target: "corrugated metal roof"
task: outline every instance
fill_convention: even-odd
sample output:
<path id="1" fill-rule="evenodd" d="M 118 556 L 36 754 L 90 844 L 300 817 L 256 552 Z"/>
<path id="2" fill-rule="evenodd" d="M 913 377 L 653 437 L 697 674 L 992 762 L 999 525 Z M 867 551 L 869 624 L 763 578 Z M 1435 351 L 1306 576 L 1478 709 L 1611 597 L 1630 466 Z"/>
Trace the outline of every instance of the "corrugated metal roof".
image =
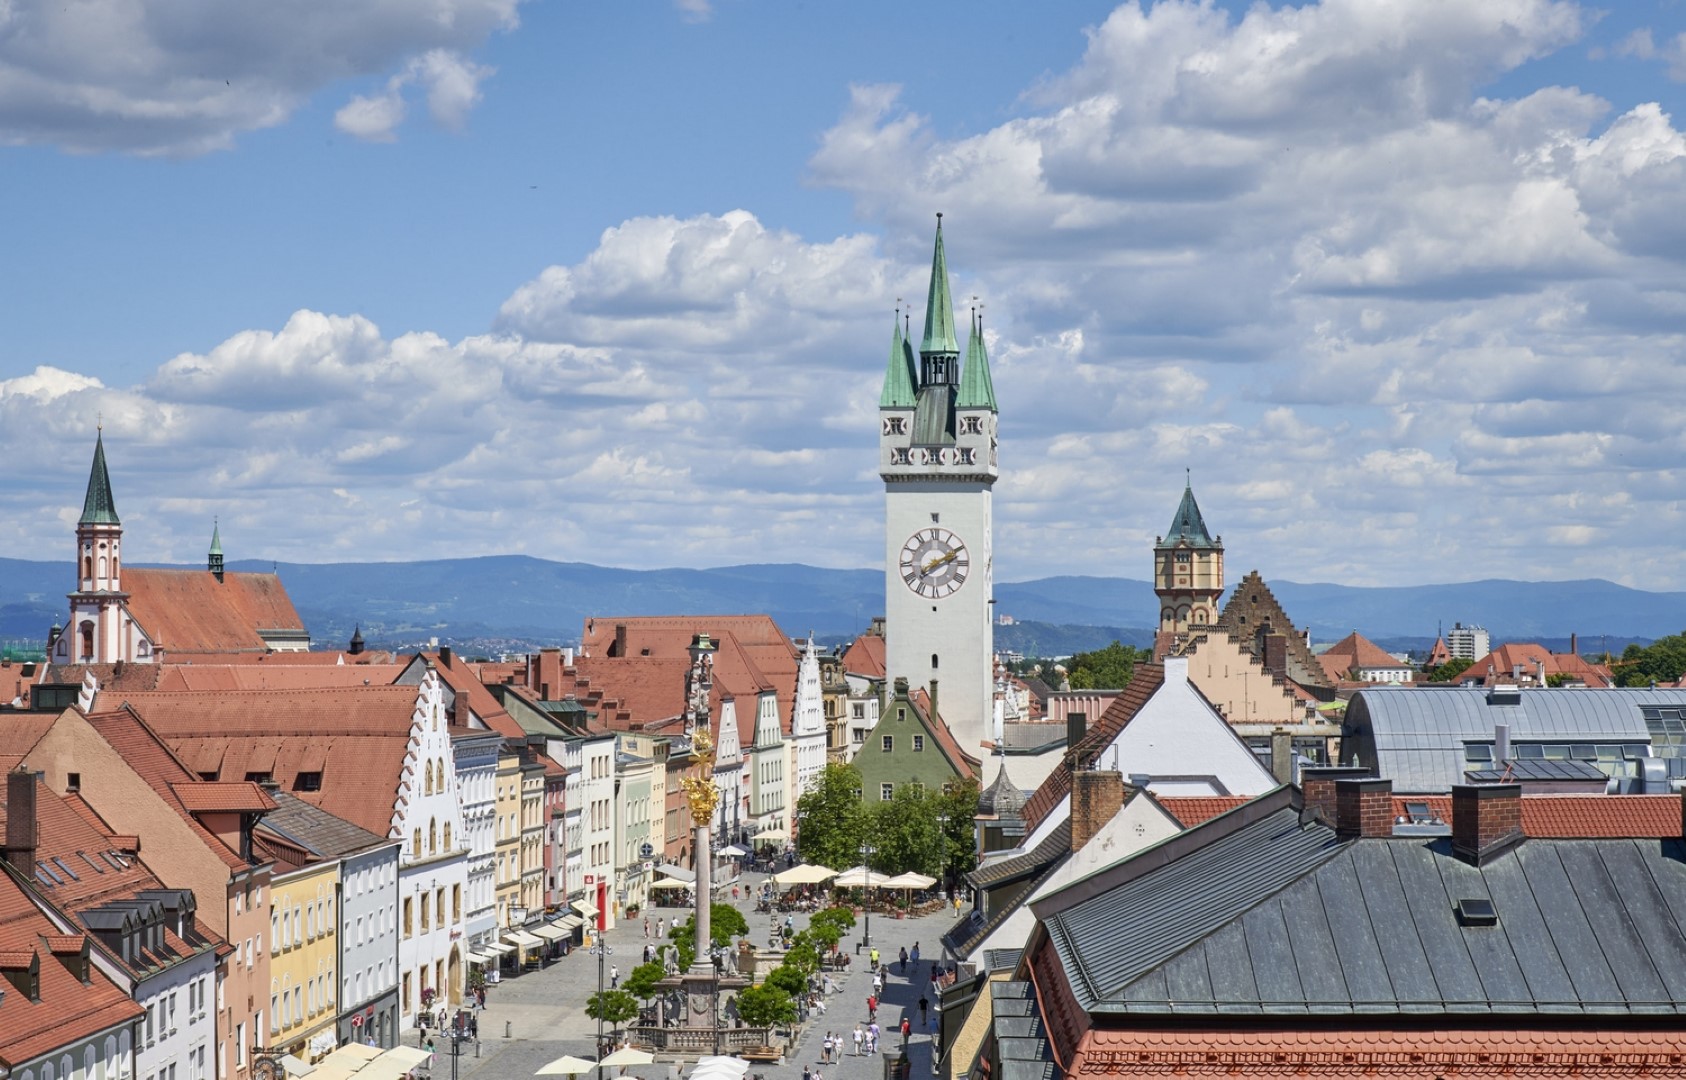
<path id="1" fill-rule="evenodd" d="M 1519 693 L 1519 704 L 1489 704 L 1487 689 L 1449 688 L 1374 688 L 1355 693 L 1346 712 L 1347 746 L 1368 764 L 1371 756 L 1381 776 L 1394 780 L 1395 791 L 1444 791 L 1463 780 L 1465 741 L 1492 740 L 1495 724 L 1508 723 L 1512 740 L 1566 740 L 1650 743 L 1650 736 L 1640 709 L 1642 705 L 1686 706 L 1686 691 L 1637 689 L 1525 689 Z"/>

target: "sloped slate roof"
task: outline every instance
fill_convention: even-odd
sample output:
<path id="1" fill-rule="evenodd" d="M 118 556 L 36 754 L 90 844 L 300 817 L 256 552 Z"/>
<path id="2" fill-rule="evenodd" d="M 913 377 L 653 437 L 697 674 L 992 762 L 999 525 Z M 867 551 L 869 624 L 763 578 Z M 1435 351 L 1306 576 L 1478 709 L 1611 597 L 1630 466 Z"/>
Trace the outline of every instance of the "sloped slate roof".
<path id="1" fill-rule="evenodd" d="M 1448 838 L 1338 839 L 1320 820 L 1303 825 L 1291 806 L 1126 883 L 1053 915 L 1046 924 L 1081 1006 L 1098 1013 L 1265 1015 L 1365 1014 L 1676 1015 L 1686 1011 L 1686 847 L 1678 840 L 1528 840 L 1479 868 L 1452 856 Z M 1463 898 L 1489 899 L 1498 913 L 1497 925 L 1462 925 L 1455 908 Z"/>
<path id="2" fill-rule="evenodd" d="M 1181 544 L 1200 549 L 1217 547 L 1208 531 L 1191 488 L 1186 486 L 1171 526 L 1161 541 L 1160 547 L 1168 547 Z"/>

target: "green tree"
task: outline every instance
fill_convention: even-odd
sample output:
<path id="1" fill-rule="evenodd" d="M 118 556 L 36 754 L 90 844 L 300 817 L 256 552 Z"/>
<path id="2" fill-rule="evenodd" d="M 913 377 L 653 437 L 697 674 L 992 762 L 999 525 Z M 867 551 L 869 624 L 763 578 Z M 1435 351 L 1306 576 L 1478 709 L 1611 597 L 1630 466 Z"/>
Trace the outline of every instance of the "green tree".
<path id="1" fill-rule="evenodd" d="M 866 815 L 862 803 L 862 783 L 859 771 L 851 764 L 831 763 L 826 765 L 810 787 L 798 800 L 797 808 L 800 825 L 797 840 L 798 853 L 804 861 L 841 870 L 856 864 L 858 851 L 865 834 Z"/>
<path id="2" fill-rule="evenodd" d="M 710 906 L 710 942 L 715 947 L 729 947 L 736 938 L 748 936 L 749 929 L 747 921 L 741 912 L 728 903 L 713 902 Z M 674 943 L 678 952 L 677 962 L 681 971 L 689 969 L 695 959 L 695 939 L 696 923 L 694 914 L 677 928 L 670 929 L 668 936 Z"/>
<path id="3" fill-rule="evenodd" d="M 974 821 L 980 793 L 977 780 L 952 783 L 946 791 L 936 794 L 938 819 L 941 823 L 944 865 L 943 872 L 935 874 L 946 884 L 949 877 L 958 878 L 974 869 L 977 861 Z"/>
<path id="4" fill-rule="evenodd" d="M 875 872 L 893 876 L 912 871 L 934 876 L 940 872 L 944 854 L 941 831 L 938 824 L 938 801 L 933 794 L 913 785 L 897 785 L 891 800 L 874 804 L 871 809 L 871 830 L 875 852 L 871 858 L 871 869 Z"/>
<path id="5" fill-rule="evenodd" d="M 661 960 L 655 960 L 635 966 L 622 983 L 622 988 L 635 996 L 638 1000 L 647 1002 L 655 997 L 659 992 L 656 983 L 666 976 Z"/>
<path id="6" fill-rule="evenodd" d="M 1629 687 L 1644 687 L 1654 682 L 1667 683 L 1679 680 L 1686 671 L 1686 632 L 1657 639 L 1647 646 L 1630 643 L 1624 651 L 1620 662 L 1611 665 L 1618 685 Z"/>
<path id="7" fill-rule="evenodd" d="M 792 995 L 767 982 L 759 986 L 748 987 L 741 991 L 737 998 L 738 1013 L 746 1025 L 752 1027 L 769 1027 L 793 1024 L 797 1016 L 796 1002 Z"/>
<path id="8" fill-rule="evenodd" d="M 807 991 L 807 975 L 788 963 L 782 963 L 767 974 L 764 985 L 773 986 L 794 997 Z"/>
<path id="9" fill-rule="evenodd" d="M 1100 650 L 1074 654 L 1066 663 L 1067 675 L 1073 690 L 1092 689 L 1121 689 L 1128 685 L 1138 658 L 1137 650 L 1116 640 Z"/>
<path id="10" fill-rule="evenodd" d="M 1454 658 L 1429 670 L 1427 674 L 1430 682 L 1450 682 L 1455 680 L 1473 665 L 1473 661 L 1468 659 Z"/>
<path id="11" fill-rule="evenodd" d="M 616 1027 L 638 1017 L 638 1003 L 633 994 L 623 989 L 613 989 L 591 994 L 587 999 L 586 1012 L 591 1019 L 599 1019 Z"/>

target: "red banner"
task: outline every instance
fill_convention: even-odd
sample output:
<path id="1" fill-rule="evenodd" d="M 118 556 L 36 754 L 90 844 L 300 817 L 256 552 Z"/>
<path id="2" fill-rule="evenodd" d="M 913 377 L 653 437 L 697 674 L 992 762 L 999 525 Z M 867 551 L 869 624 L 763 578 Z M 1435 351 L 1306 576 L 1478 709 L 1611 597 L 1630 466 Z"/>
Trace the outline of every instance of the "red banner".
<path id="1" fill-rule="evenodd" d="M 596 906 L 597 910 L 597 928 L 600 933 L 606 930 L 607 890 L 607 882 L 600 877 L 597 886 Z"/>

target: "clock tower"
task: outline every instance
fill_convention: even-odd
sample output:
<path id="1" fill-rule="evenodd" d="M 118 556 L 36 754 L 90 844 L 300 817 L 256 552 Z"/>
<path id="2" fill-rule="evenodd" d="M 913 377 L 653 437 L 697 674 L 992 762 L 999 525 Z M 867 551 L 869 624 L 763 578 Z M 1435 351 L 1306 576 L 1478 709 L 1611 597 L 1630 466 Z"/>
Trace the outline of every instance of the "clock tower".
<path id="1" fill-rule="evenodd" d="M 964 751 L 972 754 L 989 733 L 993 713 L 992 552 L 992 488 L 997 476 L 997 410 L 979 316 L 973 311 L 964 365 L 957 344 L 939 213 L 923 335 L 915 357 L 911 333 L 904 337 L 902 316 L 897 312 L 880 404 L 880 473 L 886 485 L 886 686 L 903 677 L 914 688 L 936 686 L 938 709 Z"/>

